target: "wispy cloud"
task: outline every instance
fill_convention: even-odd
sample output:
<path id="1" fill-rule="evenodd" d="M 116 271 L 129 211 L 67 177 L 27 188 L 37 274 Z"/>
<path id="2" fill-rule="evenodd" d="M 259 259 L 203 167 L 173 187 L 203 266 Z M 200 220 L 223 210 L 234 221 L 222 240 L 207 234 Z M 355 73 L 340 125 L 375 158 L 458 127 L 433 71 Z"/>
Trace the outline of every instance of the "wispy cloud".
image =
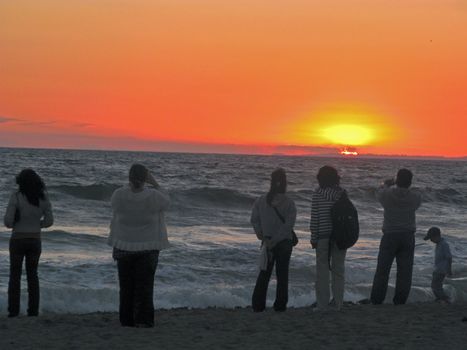
<path id="1" fill-rule="evenodd" d="M 1 116 L 0 116 L 0 123 L 4 123 L 15 122 L 22 121 L 19 119 L 9 117 Z"/>
<path id="2" fill-rule="evenodd" d="M 33 126 L 51 126 L 57 123 L 56 121 L 36 121 L 26 120 L 22 120 L 21 119 L 20 124 L 24 125 Z"/>
<path id="3" fill-rule="evenodd" d="M 64 128 L 79 129 L 85 129 L 92 128 L 96 126 L 95 124 L 85 122 L 69 121 L 59 119 L 43 120 L 33 120 L 26 118 L 19 118 L 3 116 L 0 116 L 0 124 L 8 124 L 6 123 L 14 124 L 19 127 L 36 127 L 42 129 L 47 128 L 60 129 Z"/>
<path id="4" fill-rule="evenodd" d="M 94 124 L 88 123 L 78 123 L 71 125 L 78 128 L 86 128 L 95 126 Z"/>
<path id="5" fill-rule="evenodd" d="M 48 126 L 52 125 L 56 123 L 57 122 L 53 120 L 49 121 L 40 121 L 30 120 L 22 118 L 16 118 L 10 117 L 0 116 L 0 123 L 13 123 L 13 122 L 20 125 L 33 126 Z"/>

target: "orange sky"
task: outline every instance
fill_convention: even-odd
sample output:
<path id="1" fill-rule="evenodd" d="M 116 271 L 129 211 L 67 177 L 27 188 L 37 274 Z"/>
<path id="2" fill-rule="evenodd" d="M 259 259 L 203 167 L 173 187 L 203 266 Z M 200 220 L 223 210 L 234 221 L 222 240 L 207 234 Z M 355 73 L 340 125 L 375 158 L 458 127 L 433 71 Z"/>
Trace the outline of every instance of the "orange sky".
<path id="1" fill-rule="evenodd" d="M 460 156 L 467 155 L 467 3 L 462 0 L 361 1 L 343 0 L 314 1 L 310 0 L 239 0 L 233 1 L 211 0 L 66 0 L 2 0 L 0 4 L 0 146 L 54 147 L 205 151 L 273 152 L 288 144 L 305 153 L 322 152 L 328 147 L 339 148 L 343 142 L 324 136 L 324 131 L 337 125 L 351 125 L 366 128 L 372 137 L 358 148 L 361 153 Z"/>

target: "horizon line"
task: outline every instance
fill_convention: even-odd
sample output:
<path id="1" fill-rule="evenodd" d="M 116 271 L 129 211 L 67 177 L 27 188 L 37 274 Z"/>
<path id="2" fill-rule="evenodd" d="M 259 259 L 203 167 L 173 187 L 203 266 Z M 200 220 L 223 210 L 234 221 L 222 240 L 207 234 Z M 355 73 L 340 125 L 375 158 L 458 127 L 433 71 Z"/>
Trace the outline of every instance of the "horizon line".
<path id="1" fill-rule="evenodd" d="M 352 159 L 363 158 L 385 158 L 424 159 L 449 160 L 453 161 L 458 160 L 463 161 L 467 160 L 467 155 L 461 156 L 457 156 L 423 155 L 388 154 L 366 153 L 360 153 L 356 156 L 348 156 L 340 154 L 336 147 L 336 153 L 327 153 L 315 154 L 311 153 L 295 154 L 289 154 L 285 152 L 261 153 L 249 152 L 245 153 L 205 151 L 184 151 L 176 150 L 172 151 L 162 150 L 143 150 L 119 148 L 112 149 L 102 148 L 88 148 L 84 147 L 80 148 L 70 147 L 51 147 L 43 146 L 39 147 L 17 146 L 0 146 L 0 149 L 35 150 L 46 150 L 69 151 L 83 151 L 106 152 L 119 152 L 142 153 L 157 153 L 168 154 L 172 153 L 177 154 L 207 154 L 230 155 L 263 156 L 305 157 L 330 158 L 348 158 Z M 278 145 L 275 147 L 301 147 L 303 146 L 291 145 Z M 239 147 L 251 146 L 249 145 L 240 145 L 224 144 Z"/>

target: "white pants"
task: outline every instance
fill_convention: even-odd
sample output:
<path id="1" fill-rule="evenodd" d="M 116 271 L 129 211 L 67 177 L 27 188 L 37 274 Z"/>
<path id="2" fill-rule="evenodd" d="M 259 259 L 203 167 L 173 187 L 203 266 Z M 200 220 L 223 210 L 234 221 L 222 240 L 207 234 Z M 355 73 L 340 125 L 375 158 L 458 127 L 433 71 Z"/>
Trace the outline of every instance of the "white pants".
<path id="1" fill-rule="evenodd" d="M 345 276 L 345 260 L 346 250 L 340 250 L 334 243 L 331 248 L 331 257 L 330 261 L 331 265 L 331 271 L 329 268 L 329 262 L 328 258 L 329 248 L 329 239 L 320 239 L 316 249 L 316 281 L 315 285 L 316 295 L 316 299 L 318 308 L 327 308 L 330 301 L 330 274 L 331 276 L 332 294 L 337 308 L 340 309 L 343 303 Z"/>

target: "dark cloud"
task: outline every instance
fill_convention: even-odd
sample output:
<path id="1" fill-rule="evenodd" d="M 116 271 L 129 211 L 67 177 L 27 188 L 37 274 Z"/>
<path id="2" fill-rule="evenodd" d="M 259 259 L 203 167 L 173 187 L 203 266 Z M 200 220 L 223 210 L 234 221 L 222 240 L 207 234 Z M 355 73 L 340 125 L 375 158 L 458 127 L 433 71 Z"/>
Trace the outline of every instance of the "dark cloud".
<path id="1" fill-rule="evenodd" d="M 313 146 L 291 145 L 251 145 L 219 144 L 168 141 L 142 139 L 133 137 L 119 136 L 100 136 L 74 132 L 65 133 L 61 132 L 46 131 L 42 128 L 35 132 L 12 132 L 0 129 L 0 147 L 52 148 L 69 149 L 119 150 L 159 152 L 210 153 L 241 154 L 251 154 L 313 156 L 318 157 L 335 156 L 339 155 L 340 149 L 335 147 Z M 360 157 L 390 157 L 405 158 L 408 156 L 402 155 L 383 155 L 365 153 Z M 419 158 L 416 155 L 412 158 Z M 467 160 L 467 156 L 463 159 Z"/>
<path id="2" fill-rule="evenodd" d="M 39 132 L 22 132 L 15 134 L 0 131 L 0 147 L 17 147 L 60 148 L 114 150 L 125 150 L 167 152 L 213 153 L 252 154 L 305 155 L 337 155 L 338 149 L 327 147 L 314 147 L 287 145 L 289 146 L 263 145 L 211 144 L 212 143 L 154 140 L 141 139 L 132 137 L 118 136 L 113 137 L 90 135 L 75 133 L 67 133 L 45 132 L 43 130 Z M 46 144 L 43 140 L 47 140 Z"/>

